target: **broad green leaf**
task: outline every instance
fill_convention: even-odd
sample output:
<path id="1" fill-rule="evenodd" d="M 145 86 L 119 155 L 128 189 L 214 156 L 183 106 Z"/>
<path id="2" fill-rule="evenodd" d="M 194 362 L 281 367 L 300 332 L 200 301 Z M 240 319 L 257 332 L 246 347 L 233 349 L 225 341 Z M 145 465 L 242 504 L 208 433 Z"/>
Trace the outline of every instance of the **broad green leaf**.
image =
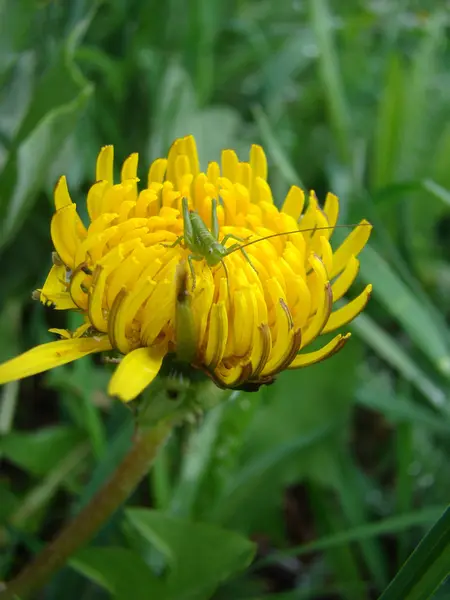
<path id="1" fill-rule="evenodd" d="M 213 589 L 222 581 L 249 564 L 255 551 L 255 545 L 239 534 L 225 530 L 213 525 L 201 523 L 193 523 L 186 520 L 166 515 L 159 511 L 136 508 L 125 511 L 129 521 L 148 542 L 165 556 L 168 562 L 168 569 L 166 580 L 170 593 L 168 598 L 175 600 L 210 598 Z"/>
<path id="2" fill-rule="evenodd" d="M 0 174 L 0 187 L 3 199 L 0 203 L 0 216 L 2 224 L 0 236 L 0 249 L 5 246 L 20 227 L 45 183 L 46 175 L 61 147 L 78 122 L 92 92 L 93 88 L 81 75 L 73 61 L 73 53 L 80 37 L 88 26 L 96 8 L 96 2 L 87 16 L 73 30 L 64 45 L 55 54 L 55 60 L 45 72 L 34 90 L 26 113 L 11 144 L 10 153 Z"/>
<path id="3" fill-rule="evenodd" d="M 110 546 L 103 548 L 88 548 L 80 552 L 70 560 L 70 564 L 75 570 L 96 583 L 111 593 L 112 597 L 118 600 L 148 600 L 152 598 L 159 600 L 169 600 L 170 597 L 163 579 L 155 576 L 141 557 L 137 554 L 128 549 Z"/>
<path id="4" fill-rule="evenodd" d="M 17 152 L 8 160 L 0 177 L 0 187 L 9 198 L 8 203 L 3 202 L 0 206 L 3 225 L 0 237 L 2 247 L 6 244 L 21 225 L 26 215 L 30 209 L 45 178 L 46 171 L 50 166 L 56 153 L 77 122 L 91 93 L 91 88 L 86 86 L 75 99 L 63 106 L 50 110 L 19 146 Z"/>
<path id="5" fill-rule="evenodd" d="M 42 476 L 52 469 L 56 462 L 73 450 L 84 438 L 84 433 L 73 427 L 60 425 L 43 429 L 30 433 L 12 431 L 0 440 L 0 450 L 6 458 L 33 475 Z"/>
<path id="6" fill-rule="evenodd" d="M 441 517 L 424 537 L 378 600 L 427 600 L 431 598 L 436 590 L 450 573 L 450 508 L 447 508 Z"/>

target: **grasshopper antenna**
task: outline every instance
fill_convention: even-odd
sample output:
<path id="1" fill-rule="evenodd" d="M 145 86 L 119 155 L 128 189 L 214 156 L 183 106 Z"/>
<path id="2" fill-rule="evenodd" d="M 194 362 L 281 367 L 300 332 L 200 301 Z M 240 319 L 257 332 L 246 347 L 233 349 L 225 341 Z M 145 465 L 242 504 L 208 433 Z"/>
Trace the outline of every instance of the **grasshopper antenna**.
<path id="1" fill-rule="evenodd" d="M 266 236 L 243 244 L 238 247 L 231 249 L 228 253 L 228 255 L 237 251 L 239 251 L 246 247 L 257 243 L 261 241 L 285 235 L 292 235 L 296 233 L 313 232 L 321 230 L 324 230 L 340 228 L 355 228 L 363 226 L 367 226 L 372 227 L 371 223 L 364 221 L 354 224 L 344 224 L 340 225 L 330 226 L 313 227 L 305 229 L 299 229 L 291 231 L 275 233 Z"/>

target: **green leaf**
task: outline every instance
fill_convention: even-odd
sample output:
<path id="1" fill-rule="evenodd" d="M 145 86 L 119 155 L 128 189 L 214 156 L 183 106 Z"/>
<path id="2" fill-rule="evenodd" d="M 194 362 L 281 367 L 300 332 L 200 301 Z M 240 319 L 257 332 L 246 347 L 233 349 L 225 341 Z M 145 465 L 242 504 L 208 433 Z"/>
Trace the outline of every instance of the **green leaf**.
<path id="1" fill-rule="evenodd" d="M 379 253 L 369 244 L 365 249 L 361 267 L 361 273 L 365 281 L 373 283 L 373 294 L 397 320 L 415 343 L 443 375 L 450 376 L 450 349 L 447 342 L 449 334 L 438 325 L 432 316 Z"/>
<path id="2" fill-rule="evenodd" d="M 423 370 L 407 353 L 396 340 L 377 325 L 375 321 L 366 315 L 362 314 L 349 326 L 355 332 L 382 358 L 392 367 L 396 369 L 404 378 L 412 384 L 430 401 L 433 406 L 441 411 L 446 411 L 446 395 L 444 391 L 429 378 Z"/>
<path id="3" fill-rule="evenodd" d="M 64 46 L 55 55 L 56 59 L 43 75 L 33 92 L 31 101 L 11 145 L 11 150 L 0 176 L 0 187 L 4 200 L 0 204 L 0 218 L 2 223 L 0 239 L 0 249 L 5 246 L 20 227 L 42 188 L 48 171 L 67 138 L 77 123 L 93 90 L 92 86 L 81 75 L 73 61 L 73 52 L 80 37 L 87 27 L 95 11 L 95 4 L 89 13 L 71 33 Z"/>
<path id="4" fill-rule="evenodd" d="M 207 473 L 207 469 L 210 462 L 216 439 L 224 411 L 224 403 L 208 412 L 201 427 L 191 435 L 188 446 L 185 453 L 177 485 L 173 492 L 169 510 L 172 514 L 187 517 L 191 516 L 198 492 L 204 478 Z"/>
<path id="5" fill-rule="evenodd" d="M 7 459 L 34 475 L 40 476 L 46 474 L 54 467 L 55 463 L 74 449 L 84 438 L 84 434 L 75 428 L 61 425 L 47 428 L 31 433 L 17 432 L 13 431 L 3 437 L 0 442 L 0 450 Z"/>
<path id="6" fill-rule="evenodd" d="M 262 487 L 266 482 L 294 457 L 298 457 L 301 453 L 309 450 L 324 441 L 333 430 L 333 423 L 331 422 L 313 430 L 308 434 L 299 435 L 260 455 L 238 472 L 237 476 L 231 481 L 214 516 L 215 521 L 225 522 L 235 516 L 240 505 L 249 498 L 257 498 L 259 493 L 263 493 Z"/>
<path id="7" fill-rule="evenodd" d="M 168 564 L 167 584 L 170 593 L 167 597 L 174 600 L 209 598 L 211 593 L 218 584 L 234 573 L 244 568 L 250 563 L 255 551 L 255 544 L 235 532 L 227 531 L 209 524 L 196 523 L 170 516 L 158 511 L 136 508 L 127 510 L 126 513 L 131 523 L 147 541 L 166 557 Z"/>
<path id="8" fill-rule="evenodd" d="M 309 0 L 309 6 L 311 17 L 311 22 L 319 52 L 318 63 L 320 76 L 322 81 L 322 88 L 328 104 L 331 126 L 334 131 L 342 162 L 348 162 L 351 154 L 350 115 L 344 90 L 344 85 L 341 77 L 339 61 L 339 55 L 334 45 L 332 29 L 332 21 L 329 11 L 327 0 Z"/>
<path id="9" fill-rule="evenodd" d="M 252 111 L 259 129 L 263 144 L 267 149 L 270 156 L 274 164 L 279 170 L 286 182 L 290 182 L 290 185 L 296 185 L 302 188 L 305 188 L 297 172 L 278 139 L 266 114 L 260 106 L 256 106 Z"/>
<path id="10" fill-rule="evenodd" d="M 4 190 L 9 199 L 8 203 L 0 205 L 1 215 L 3 224 L 0 239 L 0 249 L 8 242 L 20 226 L 35 200 L 45 178 L 46 171 L 51 165 L 56 153 L 76 124 L 82 112 L 91 93 L 91 88 L 86 87 L 74 100 L 63 106 L 50 110 L 20 145 L 17 151 L 8 161 L 3 172 L 0 176 L 0 188 Z"/>
<path id="11" fill-rule="evenodd" d="M 390 584 L 378 600 L 426 600 L 430 598 L 450 572 L 450 508 L 447 508 L 441 517 L 424 537 Z"/>
<path id="12" fill-rule="evenodd" d="M 396 53 L 389 58 L 387 70 L 379 106 L 378 117 L 376 122 L 374 156 L 372 171 L 372 180 L 374 188 L 380 188 L 390 183 L 395 177 L 396 162 L 400 140 L 399 129 L 403 104 L 404 84 L 404 70 L 400 59 Z"/>
<path id="13" fill-rule="evenodd" d="M 254 567 L 258 568 L 277 561 L 280 556 L 299 556 L 311 553 L 320 552 L 332 548 L 338 548 L 342 545 L 351 542 L 362 541 L 371 537 L 397 533 L 413 527 L 427 525 L 435 520 L 443 511 L 443 507 L 429 507 L 424 509 L 391 517 L 374 522 L 367 523 L 361 526 L 320 538 L 309 543 L 287 549 L 267 557 L 256 562 Z"/>
<path id="14" fill-rule="evenodd" d="M 358 403 L 372 410 L 377 411 L 384 415 L 390 422 L 394 423 L 403 424 L 407 423 L 425 427 L 434 432 L 447 433 L 450 431 L 450 424 L 448 420 L 441 417 L 437 412 L 426 406 L 421 405 L 400 392 L 394 392 L 387 377 L 380 375 L 371 375 L 366 368 L 363 376 L 364 382 L 356 392 L 356 396 Z"/>
<path id="15" fill-rule="evenodd" d="M 158 578 L 154 575 L 141 557 L 137 554 L 128 549 L 110 546 L 106 548 L 88 548 L 80 552 L 70 560 L 70 565 L 77 571 L 107 590 L 118 600 L 146 600 L 153 598 L 160 600 L 169 600 L 167 588 L 163 580 Z"/>

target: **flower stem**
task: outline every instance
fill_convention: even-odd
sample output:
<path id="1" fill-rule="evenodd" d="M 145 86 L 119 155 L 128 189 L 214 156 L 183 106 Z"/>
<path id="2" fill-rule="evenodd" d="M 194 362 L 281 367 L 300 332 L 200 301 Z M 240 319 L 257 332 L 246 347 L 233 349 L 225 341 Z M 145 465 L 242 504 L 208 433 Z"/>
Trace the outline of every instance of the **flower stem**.
<path id="1" fill-rule="evenodd" d="M 87 544 L 104 523 L 129 496 L 148 471 L 160 448 L 167 438 L 179 418 L 172 416 L 168 418 L 162 419 L 150 429 L 137 430 L 132 447 L 112 476 L 97 493 L 90 502 L 70 523 L 66 525 L 52 542 L 48 544 L 16 578 L 6 585 L 6 589 L 0 592 L 0 600 L 11 600 L 24 597 L 34 590 L 43 586 L 54 573 L 64 565 L 69 557 L 81 547 Z"/>

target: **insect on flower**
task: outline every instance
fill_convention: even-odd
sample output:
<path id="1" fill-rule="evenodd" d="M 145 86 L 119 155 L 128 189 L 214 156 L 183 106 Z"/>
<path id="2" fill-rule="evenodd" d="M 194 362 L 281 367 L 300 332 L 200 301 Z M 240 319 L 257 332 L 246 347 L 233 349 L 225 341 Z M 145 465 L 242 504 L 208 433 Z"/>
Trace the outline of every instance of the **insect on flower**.
<path id="1" fill-rule="evenodd" d="M 146 188 L 138 191 L 138 154 L 132 154 L 122 166 L 120 183 L 113 180 L 113 146 L 105 146 L 98 155 L 95 180 L 87 195 L 88 227 L 83 223 L 70 196 L 64 176 L 55 187 L 55 211 L 51 225 L 51 235 L 57 256 L 44 284 L 33 296 L 57 310 L 75 310 L 81 313 L 84 321 L 76 331 L 50 330 L 64 339 L 46 343 L 0 365 L 0 384 L 61 365 L 91 353 L 113 349 L 124 356 L 110 380 L 109 393 L 126 401 L 133 399 L 156 377 L 167 354 L 175 354 L 180 360 L 206 372 L 220 387 L 252 390 L 272 381 L 281 370 L 301 368 L 320 361 L 339 351 L 350 336 L 339 333 L 320 349 L 307 352 L 307 347 L 318 337 L 344 326 L 363 310 L 371 293 L 370 284 L 354 299 L 333 311 L 334 304 L 346 294 L 358 274 L 359 256 L 369 237 L 371 228 L 365 220 L 358 224 L 335 250 L 329 241 L 337 223 L 340 203 L 334 194 L 328 194 L 322 207 L 312 191 L 307 202 L 302 189 L 292 185 L 280 209 L 275 204 L 267 178 L 267 161 L 261 146 L 251 146 L 249 161 L 240 161 L 233 150 L 223 150 L 220 163 L 211 162 L 205 171 L 201 170 L 193 136 L 175 140 L 166 158 L 156 159 L 149 168 Z"/>

